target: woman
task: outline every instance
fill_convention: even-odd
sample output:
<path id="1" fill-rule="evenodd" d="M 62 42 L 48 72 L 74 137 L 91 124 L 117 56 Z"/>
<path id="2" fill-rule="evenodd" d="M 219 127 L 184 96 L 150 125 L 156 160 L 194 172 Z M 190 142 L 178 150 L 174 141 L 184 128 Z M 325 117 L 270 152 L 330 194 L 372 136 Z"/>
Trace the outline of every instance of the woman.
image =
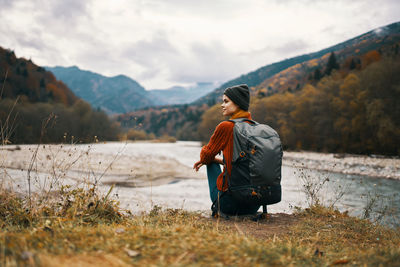
<path id="1" fill-rule="evenodd" d="M 256 205 L 249 206 L 238 202 L 229 194 L 222 194 L 228 190 L 228 180 L 230 176 L 232 168 L 233 142 L 233 131 L 234 123 L 229 121 L 222 121 L 216 128 L 207 145 L 202 148 L 199 161 L 195 163 L 193 167 L 197 172 L 202 165 L 207 165 L 207 172 L 211 201 L 217 205 L 222 213 L 232 215 L 237 215 L 252 214 L 256 213 L 260 206 Z M 223 96 L 223 101 L 221 105 L 222 109 L 222 114 L 232 119 L 241 118 L 246 118 L 251 119 L 251 115 L 248 111 L 250 99 L 249 89 L 247 85 L 243 84 L 225 89 Z M 223 155 L 223 160 L 215 156 L 222 151 Z M 224 165 L 224 169 L 222 173 L 220 165 Z"/>

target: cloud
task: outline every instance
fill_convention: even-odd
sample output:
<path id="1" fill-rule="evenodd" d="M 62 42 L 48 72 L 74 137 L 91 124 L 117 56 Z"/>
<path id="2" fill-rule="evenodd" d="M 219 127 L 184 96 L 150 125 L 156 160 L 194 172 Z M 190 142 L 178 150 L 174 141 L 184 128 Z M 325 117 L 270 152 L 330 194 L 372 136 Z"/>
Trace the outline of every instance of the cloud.
<path id="1" fill-rule="evenodd" d="M 131 66 L 132 73 L 135 73 L 136 79 L 145 80 L 149 80 L 156 79 L 161 77 L 165 78 L 169 76 L 170 71 L 174 66 L 171 65 L 175 58 L 179 58 L 181 55 L 179 52 L 168 39 L 166 35 L 162 32 L 158 32 L 151 40 L 142 40 L 132 43 L 123 44 L 124 47 L 118 56 L 124 64 L 127 64 Z"/>
<path id="2" fill-rule="evenodd" d="M 164 62 L 174 57 L 179 55 L 177 49 L 173 46 L 164 33 L 158 33 L 153 39 L 149 40 L 141 40 L 127 46 L 127 48 L 122 52 L 122 56 L 126 56 L 132 59 L 137 63 L 143 65 L 144 67 L 148 67 L 156 65 L 164 64 Z"/>
<path id="3" fill-rule="evenodd" d="M 54 0 L 37 0 L 32 2 L 41 7 L 40 9 L 34 9 L 30 16 L 33 24 L 42 27 L 43 31 L 59 38 L 68 37 L 72 36 L 81 32 L 91 24 L 90 17 L 89 0 L 85 1 L 75 0 L 62 1 Z"/>
<path id="4" fill-rule="evenodd" d="M 60 19 L 66 22 L 75 22 L 77 17 L 84 16 L 88 15 L 88 9 L 90 1 L 86 0 L 85 1 L 79 0 L 69 0 L 67 1 L 55 1 L 51 2 L 50 6 L 50 10 L 49 14 L 55 19 L 59 20 Z"/>
<path id="5" fill-rule="evenodd" d="M 213 17 L 219 19 L 223 19 L 228 17 L 232 18 L 233 15 L 239 15 L 248 4 L 249 3 L 238 0 L 206 0 L 198 1 L 176 0 L 171 0 L 167 1 L 161 0 L 147 0 L 143 2 L 143 7 L 150 8 L 156 12 L 174 14 L 180 17 Z"/>
<path id="6" fill-rule="evenodd" d="M 125 59 L 125 64 L 139 64 L 142 70 L 135 76 L 144 83 L 148 81 L 156 81 L 160 79 L 169 80 L 171 85 L 182 84 L 188 84 L 201 81 L 224 81 L 244 72 L 247 66 L 243 62 L 243 58 L 237 55 L 219 42 L 203 43 L 193 43 L 186 47 L 178 50 L 176 45 L 163 34 L 159 34 L 149 41 L 141 41 L 131 45 L 121 53 L 121 60 Z M 151 88 L 162 88 L 162 82 L 159 84 L 155 83 Z"/>
<path id="7" fill-rule="evenodd" d="M 173 42 L 180 42 L 175 40 L 169 40 L 165 34 L 161 33 L 148 41 L 140 41 L 131 45 L 122 52 L 121 59 L 124 59 L 131 64 L 138 64 L 143 69 L 135 76 L 139 79 L 145 81 L 156 80 L 161 77 L 165 79 L 170 80 L 172 85 L 177 84 L 187 84 L 202 81 L 223 81 L 241 73 L 246 70 L 246 66 L 242 63 L 242 58 L 231 51 L 220 42 L 202 43 L 195 42 L 181 49 L 177 49 L 178 45 Z"/>
<path id="8" fill-rule="evenodd" d="M 282 44 L 278 46 L 272 47 L 271 48 L 272 52 L 280 55 L 284 55 L 291 56 L 295 54 L 304 53 L 309 49 L 310 45 L 305 40 L 301 39 L 295 39 L 288 42 Z"/>
<path id="9" fill-rule="evenodd" d="M 208 81 L 223 81 L 232 78 L 246 70 L 246 67 L 241 57 L 231 51 L 221 43 L 216 41 L 209 43 L 193 43 L 185 56 L 186 57 L 176 58 L 171 69 L 171 79 L 177 82 L 181 81 L 186 83 Z"/>
<path id="10" fill-rule="evenodd" d="M 18 56 L 31 57 L 37 64 L 53 66 L 58 65 L 66 66 L 74 65 L 106 75 L 124 74 L 137 80 L 147 88 L 160 88 L 199 81 L 226 81 L 265 65 L 294 56 L 319 50 L 343 41 L 378 27 L 400 20 L 400 0 L 355 0 L 350 2 L 346 0 L 302 0 L 274 1 L 252 0 L 247 1 L 233 0 L 206 0 L 197 2 L 182 0 L 142 0 L 138 1 L 122 0 L 109 1 L 105 0 L 88 1 L 74 0 L 65 1 L 53 0 L 0 0 L 2 22 L 0 24 L 1 46 L 15 50 Z"/>
<path id="11" fill-rule="evenodd" d="M 14 6 L 17 1 L 18 0 L 0 0 L 0 5 L 1 9 L 0 10 L 0 15 L 3 11 L 3 13 L 6 12 L 13 7 L 14 7 Z"/>
<path id="12" fill-rule="evenodd" d="M 24 47 L 33 49 L 37 51 L 40 51 L 48 49 L 48 47 L 44 40 L 40 31 L 36 29 L 34 31 L 26 32 L 20 32 L 16 35 L 14 35 L 15 39 L 15 42 Z"/>

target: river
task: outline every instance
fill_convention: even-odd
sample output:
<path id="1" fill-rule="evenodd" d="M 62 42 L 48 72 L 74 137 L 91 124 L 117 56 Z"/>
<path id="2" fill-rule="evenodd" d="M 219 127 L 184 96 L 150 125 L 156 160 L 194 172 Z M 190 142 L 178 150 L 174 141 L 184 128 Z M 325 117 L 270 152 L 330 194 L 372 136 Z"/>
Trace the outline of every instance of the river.
<path id="1" fill-rule="evenodd" d="M 55 146 L 39 147 L 37 162 L 59 157 L 65 163 L 65 157 L 73 157 L 70 152 L 81 155 L 85 152 L 90 151 L 90 157 L 79 157 L 80 163 L 73 163 L 78 167 L 64 170 L 64 181 L 70 183 L 75 182 L 84 176 L 88 177 L 89 172 L 101 176 L 103 184 L 101 190 L 105 192 L 109 189 L 111 184 L 116 183 L 112 195 L 120 202 L 122 207 L 136 213 L 148 211 L 155 205 L 167 208 L 183 208 L 189 210 L 209 211 L 211 204 L 209 197 L 205 166 L 197 174 L 192 169 L 193 163 L 199 159 L 200 146 L 198 142 L 155 143 L 147 142 L 134 142 L 130 143 L 114 142 L 86 145 L 63 145 L 58 148 Z M 282 169 L 282 201 L 277 204 L 268 206 L 268 211 L 274 213 L 282 212 L 291 213 L 297 207 L 306 208 L 309 203 L 303 189 L 304 181 L 323 184 L 317 197 L 325 206 L 333 204 L 341 211 L 348 211 L 350 215 L 361 216 L 368 211 L 372 220 L 379 218 L 380 212 L 384 211 L 385 215 L 384 221 L 393 224 L 399 223 L 400 205 L 400 180 L 378 178 L 307 169 L 307 160 L 302 169 L 291 166 L 284 159 L 284 165 Z M 7 152 L 3 149 L 1 153 L 3 167 L 6 171 L 7 176 L 3 174 L 3 183 L 7 177 L 11 177 L 16 188 L 26 192 L 27 164 L 32 155 L 26 155 L 31 152 L 38 146 L 32 145 L 24 145 Z M 51 171 L 44 167 L 36 169 L 36 182 L 47 178 Z M 153 176 L 158 178 L 149 183 L 143 183 L 143 178 Z M 141 186 L 134 186 L 133 177 L 142 182 Z M 98 163 L 104 167 L 92 167 Z M 82 175 L 86 170 L 88 175 Z M 64 154 L 58 151 L 63 150 Z"/>
<path id="2" fill-rule="evenodd" d="M 388 215 L 384 220 L 391 220 L 391 214 L 397 217 L 400 213 L 400 180 L 387 179 L 314 170 L 296 168 L 288 166 L 282 166 L 282 202 L 268 207 L 269 212 L 282 212 L 291 213 L 296 206 L 303 208 L 309 206 L 303 189 L 304 179 L 314 182 L 320 182 L 326 181 L 318 196 L 324 205 L 330 205 L 335 202 L 335 207 L 342 211 L 348 211 L 351 215 L 363 216 L 364 212 L 370 210 L 372 219 L 376 218 L 382 210 Z M 179 179 L 167 184 L 141 188 L 119 188 L 115 190 L 123 203 L 135 210 L 147 210 L 152 205 L 175 208 L 185 208 L 191 210 L 208 210 L 211 204 L 209 199 L 208 188 L 205 171 L 205 166 L 200 171 L 205 179 Z M 179 142 L 175 143 L 128 143 L 121 153 L 129 155 L 138 155 L 171 158 L 190 168 L 199 157 L 200 147 L 199 142 Z M 96 151 L 104 153 L 108 151 L 116 151 L 121 148 L 122 144 L 117 143 L 102 144 L 95 147 Z"/>

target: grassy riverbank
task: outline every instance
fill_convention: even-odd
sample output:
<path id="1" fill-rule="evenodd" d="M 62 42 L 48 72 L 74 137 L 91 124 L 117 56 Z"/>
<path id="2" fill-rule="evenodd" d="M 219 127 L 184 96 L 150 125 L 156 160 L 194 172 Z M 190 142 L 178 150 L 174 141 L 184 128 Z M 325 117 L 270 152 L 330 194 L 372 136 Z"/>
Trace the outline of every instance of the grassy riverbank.
<path id="1" fill-rule="evenodd" d="M 242 266 L 247 264 L 285 266 L 326 266 L 334 264 L 343 264 L 377 266 L 396 266 L 400 260 L 400 232 L 353 217 L 328 208 L 317 206 L 291 214 L 272 214 L 269 219 L 257 223 L 248 218 L 212 219 L 208 214 L 194 213 L 173 209 L 163 210 L 156 206 L 149 213 L 138 216 L 123 214 L 118 210 L 118 204 L 106 197 L 98 197 L 94 190 L 81 190 L 66 188 L 52 201 L 42 199 L 32 202 L 29 210 L 28 203 L 15 194 L 2 190 L 0 197 L 0 222 L 1 226 L 0 239 L 0 265 L 7 266 L 29 265 L 38 266 L 91 266 L 103 265 L 112 266 L 139 265 L 143 266 L 152 265 L 168 266 L 197 265 L 211 266 L 216 265 Z"/>

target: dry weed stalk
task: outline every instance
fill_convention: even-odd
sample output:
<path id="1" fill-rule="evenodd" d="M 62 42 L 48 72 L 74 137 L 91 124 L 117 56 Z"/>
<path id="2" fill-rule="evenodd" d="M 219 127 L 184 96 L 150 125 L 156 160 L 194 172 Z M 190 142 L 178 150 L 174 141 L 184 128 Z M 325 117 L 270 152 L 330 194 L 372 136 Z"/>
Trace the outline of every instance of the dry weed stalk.
<path id="1" fill-rule="evenodd" d="M 365 194 L 361 195 L 362 198 L 365 198 L 365 204 L 362 211 L 362 219 L 368 219 L 374 223 L 386 223 L 394 227 L 400 227 L 400 217 L 396 211 L 396 201 L 398 194 L 398 192 L 390 196 L 385 195 L 381 194 L 375 188 L 371 191 L 369 191 Z"/>
<path id="2" fill-rule="evenodd" d="M 40 147 L 48 125 L 51 120 L 56 118 L 55 114 L 50 114 L 47 119 L 45 119 L 42 123 L 41 131 L 40 140 L 35 149 L 31 158 L 27 173 L 28 189 L 29 206 L 29 210 L 32 210 L 32 205 L 31 186 L 31 172 L 35 163 L 37 163 L 37 155 Z M 37 171 L 37 166 L 36 169 Z"/>
<path id="3" fill-rule="evenodd" d="M 119 204 L 110 197 L 114 186 L 110 187 L 103 197 L 97 187 L 99 182 L 115 161 L 122 152 L 122 149 L 114 156 L 112 160 L 101 173 L 96 175 L 92 169 L 93 177 L 89 171 L 87 179 L 83 178 L 78 178 L 78 182 L 74 185 L 65 185 L 65 181 L 72 178 L 69 175 L 71 171 L 81 173 L 73 167 L 79 162 L 89 164 L 89 153 L 91 146 L 86 149 L 77 149 L 76 143 L 65 145 L 62 144 L 58 146 L 41 144 L 44 136 L 45 136 L 47 127 L 55 123 L 56 115 L 50 114 L 48 118 L 43 121 L 42 125 L 40 141 L 32 150 L 32 154 L 27 165 L 26 179 L 27 183 L 28 191 L 26 195 L 14 193 L 5 187 L 3 178 L 0 190 L 0 197 L 5 199 L 0 206 L 1 217 L 5 216 L 1 223 L 11 226 L 18 225 L 24 227 L 39 223 L 47 218 L 57 218 L 62 217 L 74 219 L 79 218 L 85 222 L 98 223 L 102 221 L 107 222 L 111 222 L 120 219 Z M 7 166 L 3 164 L 4 175 L 8 175 Z M 10 183 L 14 179 L 10 176 Z"/>
<path id="4" fill-rule="evenodd" d="M 335 208 L 335 206 L 349 191 L 352 181 L 335 181 L 335 178 L 330 178 L 328 174 L 318 174 L 312 173 L 312 170 L 304 168 L 304 162 L 302 168 L 296 168 L 296 171 L 294 173 L 300 182 L 301 188 L 306 197 L 308 207 L 325 205 L 329 208 Z"/>
<path id="5" fill-rule="evenodd" d="M 309 206 L 309 207 L 322 204 L 322 190 L 327 182 L 329 181 L 329 178 L 318 175 L 317 176 L 313 175 L 310 174 L 309 170 L 308 170 L 304 168 L 298 168 L 296 173 L 298 172 L 297 178 L 301 180 L 302 191 L 305 193 L 307 202 Z"/>
<path id="6" fill-rule="evenodd" d="M 13 112 L 16 105 L 19 99 L 19 95 L 14 102 L 8 114 L 4 123 L 0 120 L 0 131 L 2 143 L 3 146 L 11 143 L 10 139 L 12 135 L 16 128 L 16 120 L 18 113 L 15 113 L 13 119 L 12 116 Z"/>
<path id="7" fill-rule="evenodd" d="M 20 96 L 17 96 L 17 97 L 7 115 L 5 122 L 0 121 L 0 132 L 2 144 L 3 146 L 10 143 L 10 138 L 16 128 L 16 119 L 18 114 L 14 114 L 14 118 L 11 118 L 13 112 L 16 105 L 19 100 Z M 3 82 L 0 94 L 0 102 L 2 99 L 2 97 L 4 90 L 5 83 L 8 75 L 8 70 L 7 68 L 6 73 Z"/>
<path id="8" fill-rule="evenodd" d="M 326 206 L 331 209 L 334 209 L 336 204 L 346 195 L 354 182 L 354 180 L 347 180 L 334 181 L 335 179 L 331 179 L 326 175 L 312 174 L 310 170 L 303 168 L 297 168 L 296 174 L 301 183 L 302 190 L 305 194 L 308 206 L 309 207 L 322 206 Z M 378 192 L 375 183 L 374 187 L 365 193 L 360 193 L 360 198 L 365 200 L 365 204 L 360 208 L 362 213 L 361 218 L 370 220 L 373 223 L 385 224 L 394 227 L 398 227 L 400 224 L 400 218 L 398 214 L 398 208 L 396 208 L 396 199 L 398 199 L 398 193 L 391 196 L 388 196 Z M 326 199 L 328 195 L 332 195 L 330 199 Z"/>

